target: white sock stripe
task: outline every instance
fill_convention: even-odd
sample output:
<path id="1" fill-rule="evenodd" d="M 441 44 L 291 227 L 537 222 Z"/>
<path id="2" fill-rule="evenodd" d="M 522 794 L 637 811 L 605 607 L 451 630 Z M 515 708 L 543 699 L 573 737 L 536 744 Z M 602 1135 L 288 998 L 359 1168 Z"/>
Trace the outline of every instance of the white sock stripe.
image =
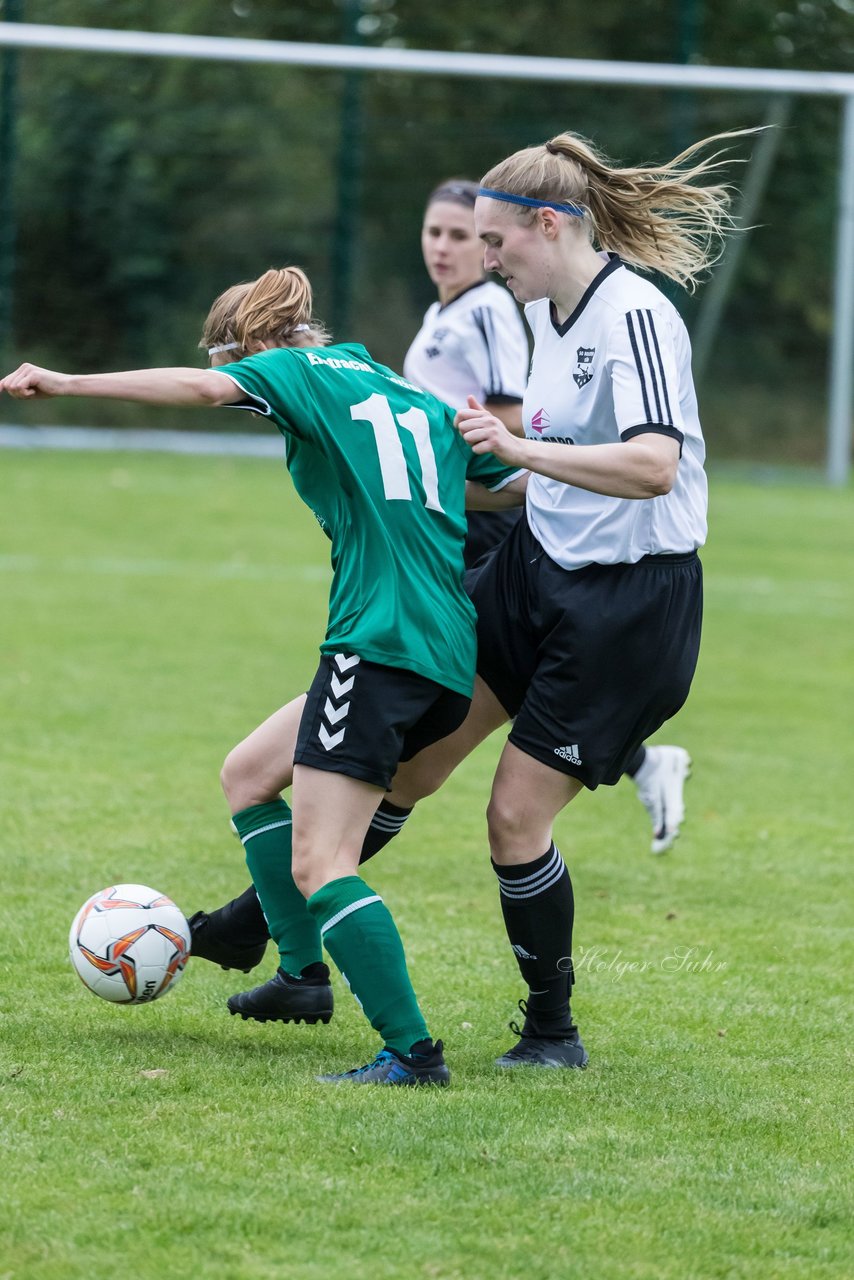
<path id="1" fill-rule="evenodd" d="M 371 821 L 370 826 L 378 830 L 391 831 L 395 831 L 399 830 L 407 819 L 409 815 L 405 815 L 400 817 L 392 817 L 387 815 L 375 814 Z"/>
<path id="2" fill-rule="evenodd" d="M 547 864 L 536 872 L 524 877 L 504 877 L 498 872 L 496 873 L 500 884 L 509 888 L 520 888 L 531 885 L 551 872 L 558 862 L 562 866 L 563 862 L 556 848 L 552 857 Z"/>
<path id="3" fill-rule="evenodd" d="M 248 841 L 257 836 L 276 829 L 292 825 L 292 819 L 289 818 L 274 822 L 254 830 L 241 837 L 241 841 L 245 846 Z"/>
<path id="4" fill-rule="evenodd" d="M 501 895 L 506 898 L 516 900 L 531 898 L 539 895 L 550 888 L 560 880 L 566 869 L 561 859 L 560 867 L 554 869 L 550 879 L 527 891 L 514 892 L 508 889 L 502 884 L 500 888 Z"/>
<path id="5" fill-rule="evenodd" d="M 349 905 L 338 912 L 323 925 L 320 930 L 321 938 L 333 927 L 342 920 L 354 912 L 372 903 L 384 901 L 380 896 L 375 894 L 361 899 L 356 902 Z"/>

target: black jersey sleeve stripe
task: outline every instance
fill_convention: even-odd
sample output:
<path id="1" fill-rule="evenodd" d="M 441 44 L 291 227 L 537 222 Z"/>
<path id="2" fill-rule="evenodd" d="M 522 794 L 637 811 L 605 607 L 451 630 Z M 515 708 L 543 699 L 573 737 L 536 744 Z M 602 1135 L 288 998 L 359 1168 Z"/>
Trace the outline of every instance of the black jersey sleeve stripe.
<path id="1" fill-rule="evenodd" d="M 490 355 L 490 362 L 491 376 L 490 387 L 487 392 L 487 396 L 500 394 L 502 390 L 498 357 L 499 348 L 495 330 L 494 317 L 491 310 L 486 310 L 485 319 L 487 334 L 487 343 Z"/>
<path id="2" fill-rule="evenodd" d="M 628 428 L 620 433 L 620 438 L 624 442 L 643 434 L 661 434 L 674 439 L 679 443 L 681 458 L 684 439 L 684 435 L 679 429 L 672 425 L 659 423 L 648 423 Z"/>
<path id="3" fill-rule="evenodd" d="M 626 316 L 626 323 L 634 356 L 642 394 L 646 419 L 652 418 L 645 376 L 638 343 L 633 316 L 636 313 L 628 312 Z"/>
<path id="4" fill-rule="evenodd" d="M 653 363 L 648 328 L 651 323 L 651 316 L 649 312 L 639 311 L 637 313 L 639 327 L 641 334 L 656 407 L 656 421 L 664 421 L 664 415 L 656 370 Z"/>
<path id="5" fill-rule="evenodd" d="M 648 311 L 649 327 L 660 377 L 666 413 L 666 420 L 672 425 L 674 420 L 667 385 L 667 380 L 660 348 L 654 323 L 652 313 Z"/>
<path id="6" fill-rule="evenodd" d="M 231 381 L 240 391 L 244 393 L 245 399 L 238 402 L 227 403 L 221 407 L 246 410 L 266 416 L 272 416 L 272 410 L 270 404 L 262 397 L 247 390 L 232 373 L 227 373 L 223 370 L 216 369 L 210 371 L 221 373 Z"/>
<path id="7" fill-rule="evenodd" d="M 224 408 L 249 411 L 267 417 L 271 416 L 272 411 L 268 403 L 259 398 L 253 397 L 250 401 L 234 402 L 223 405 Z"/>
<path id="8" fill-rule="evenodd" d="M 486 391 L 486 396 L 489 397 L 501 391 L 501 386 L 497 376 L 494 355 L 495 338 L 491 315 L 488 308 L 475 308 L 472 313 L 473 318 L 482 335 L 487 354 L 488 366 L 488 379 Z"/>

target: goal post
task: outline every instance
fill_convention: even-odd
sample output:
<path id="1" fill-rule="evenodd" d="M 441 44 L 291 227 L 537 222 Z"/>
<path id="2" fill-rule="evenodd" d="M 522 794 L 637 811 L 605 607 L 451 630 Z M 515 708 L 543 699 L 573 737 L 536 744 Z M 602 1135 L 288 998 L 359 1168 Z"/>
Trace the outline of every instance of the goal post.
<path id="1" fill-rule="evenodd" d="M 835 267 L 827 406 L 826 478 L 834 487 L 846 484 L 849 478 L 854 384 L 854 73 L 674 65 L 338 45 L 82 28 L 0 21 L 0 49 L 43 49 L 322 68 L 331 70 L 531 81 L 754 93 L 767 96 L 821 96 L 839 99 L 842 110 L 835 250 Z"/>

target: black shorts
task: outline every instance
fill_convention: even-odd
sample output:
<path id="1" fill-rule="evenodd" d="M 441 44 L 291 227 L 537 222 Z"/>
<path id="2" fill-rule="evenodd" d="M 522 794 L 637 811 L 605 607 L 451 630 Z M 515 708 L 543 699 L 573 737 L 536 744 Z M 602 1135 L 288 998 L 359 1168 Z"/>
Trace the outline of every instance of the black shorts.
<path id="1" fill-rule="evenodd" d="M 470 699 L 415 673 L 366 661 L 354 654 L 323 655 L 307 696 L 307 702 L 301 718 L 293 762 L 338 773 L 388 789 L 398 764 L 460 727 L 468 711 Z"/>
<path id="2" fill-rule="evenodd" d="M 493 511 L 484 511 L 472 510 L 467 512 L 467 530 L 464 548 L 464 561 L 466 569 L 470 569 L 487 554 L 494 550 L 513 528 L 518 521 L 524 518 L 524 510 L 521 506 L 512 508 Z"/>
<path id="3" fill-rule="evenodd" d="M 580 779 L 588 788 L 616 783 L 636 749 L 684 704 L 697 664 L 702 616 L 702 567 L 696 554 L 649 556 L 634 564 L 592 565 L 573 571 L 564 570 L 548 557 L 523 520 L 494 554 L 465 581 L 478 615 L 478 673 L 515 721 L 508 739 L 522 751 L 545 764 Z"/>

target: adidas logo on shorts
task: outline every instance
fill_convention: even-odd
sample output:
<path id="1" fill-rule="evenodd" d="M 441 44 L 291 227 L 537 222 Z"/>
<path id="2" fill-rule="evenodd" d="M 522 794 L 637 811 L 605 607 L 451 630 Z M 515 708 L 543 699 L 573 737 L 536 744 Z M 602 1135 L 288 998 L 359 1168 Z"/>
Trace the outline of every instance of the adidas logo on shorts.
<path id="1" fill-rule="evenodd" d="M 554 749 L 554 754 L 570 763 L 577 765 L 581 765 L 582 761 L 579 755 L 579 744 L 574 744 L 570 746 L 558 747 Z"/>

